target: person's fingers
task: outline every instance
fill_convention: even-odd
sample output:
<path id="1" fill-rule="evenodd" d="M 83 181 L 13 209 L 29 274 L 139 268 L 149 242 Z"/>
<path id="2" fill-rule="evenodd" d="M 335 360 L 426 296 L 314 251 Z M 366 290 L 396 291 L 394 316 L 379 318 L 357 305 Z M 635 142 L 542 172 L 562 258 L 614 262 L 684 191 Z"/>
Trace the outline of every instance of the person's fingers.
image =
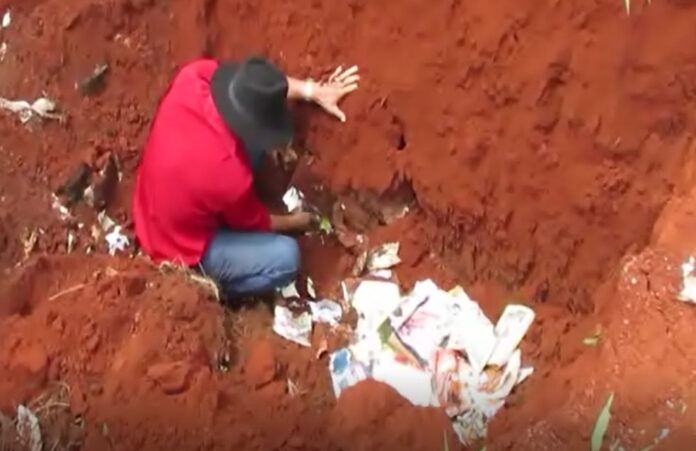
<path id="1" fill-rule="evenodd" d="M 342 81 L 358 72 L 358 66 L 354 65 L 343 72 L 337 76 L 336 77 L 336 81 Z"/>
<path id="2" fill-rule="evenodd" d="M 343 87 L 341 90 L 341 95 L 345 95 L 356 90 L 358 88 L 358 84 L 356 83 L 354 83 Z"/>
<path id="3" fill-rule="evenodd" d="M 343 65 L 339 66 L 338 67 L 328 78 L 328 83 L 332 83 L 341 73 L 343 70 Z"/>
<path id="4" fill-rule="evenodd" d="M 353 84 L 360 80 L 360 76 L 358 75 L 352 75 L 342 80 L 341 83 L 344 85 L 348 85 Z"/>
<path id="5" fill-rule="evenodd" d="M 346 121 L 346 117 L 344 113 L 336 105 L 332 105 L 327 108 L 328 112 L 338 118 L 341 122 L 345 122 Z"/>

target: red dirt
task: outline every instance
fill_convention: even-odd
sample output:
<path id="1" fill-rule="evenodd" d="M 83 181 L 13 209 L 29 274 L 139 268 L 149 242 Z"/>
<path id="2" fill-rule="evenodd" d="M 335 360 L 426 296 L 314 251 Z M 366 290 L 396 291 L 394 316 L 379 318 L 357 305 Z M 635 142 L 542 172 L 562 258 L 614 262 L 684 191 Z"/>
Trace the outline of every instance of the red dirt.
<path id="1" fill-rule="evenodd" d="M 263 51 L 295 76 L 318 76 L 339 63 L 358 63 L 365 82 L 343 105 L 350 121 L 341 125 L 309 106 L 297 107 L 302 153 L 295 181 L 304 188 L 319 181 L 336 197 L 359 202 L 411 185 L 417 204 L 404 219 L 369 230 L 370 242 L 401 240 L 404 263 L 397 272 L 403 286 L 430 276 L 444 285 L 462 284 L 494 318 L 509 300 L 530 304 L 539 316 L 523 343 L 523 357 L 537 372 L 517 390 L 491 425 L 486 449 L 586 449 L 595 416 L 611 391 L 616 397 L 607 443 L 617 441 L 632 449 L 650 445 L 664 427 L 671 431 L 659 446 L 674 449 L 694 441 L 694 349 L 691 331 L 696 309 L 675 300 L 680 263 L 695 251 L 696 146 L 691 133 L 696 117 L 696 54 L 691 46 L 696 5 L 688 0 L 634 2 L 627 18 L 621 0 L 564 1 L 445 1 L 405 0 L 393 5 L 367 1 L 77 0 L 0 0 L 0 12 L 11 7 L 13 23 L 0 33 L 9 50 L 0 65 L 0 96 L 32 99 L 46 92 L 67 114 L 67 120 L 24 127 L 12 115 L 0 113 L 0 271 L 0 407 L 5 413 L 43 393 L 58 393 L 71 408 L 49 407 L 56 426 L 68 415 L 71 432 L 45 438 L 90 449 L 382 449 L 443 446 L 442 415 L 408 406 L 389 389 L 372 383 L 353 388 L 338 403 L 333 399 L 326 359 L 314 355 L 325 337 L 333 347 L 344 339 L 317 328 L 313 350 L 301 349 L 270 333 L 271 313 L 262 305 L 227 312 L 182 273 L 158 271 L 141 258 L 84 255 L 95 213 L 81 206 L 76 251 L 66 257 L 67 229 L 51 208 L 51 194 L 83 161 L 114 152 L 125 176 L 109 214 L 127 224 L 130 188 L 138 155 L 158 99 L 177 65 L 201 54 L 232 58 Z M 303 240 L 305 267 L 322 295 L 335 296 L 354 259 L 339 244 Z M 74 86 L 104 60 L 110 64 L 104 91 L 84 98 Z M 22 240 L 41 227 L 32 257 L 25 261 Z M 596 348 L 581 344 L 600 325 L 602 331 Z M 289 379 L 299 393 L 288 394 Z M 67 384 L 69 394 L 54 390 Z"/>

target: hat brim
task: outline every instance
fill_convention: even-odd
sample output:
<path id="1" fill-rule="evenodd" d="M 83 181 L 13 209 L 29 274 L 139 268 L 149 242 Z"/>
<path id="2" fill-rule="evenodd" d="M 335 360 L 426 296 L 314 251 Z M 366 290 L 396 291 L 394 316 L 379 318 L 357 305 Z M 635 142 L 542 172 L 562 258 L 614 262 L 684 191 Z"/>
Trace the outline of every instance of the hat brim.
<path id="1" fill-rule="evenodd" d="M 246 146 L 267 150 L 288 145 L 293 137 L 294 128 L 290 112 L 285 104 L 277 120 L 272 123 L 254 119 L 239 111 L 229 98 L 229 87 L 240 65 L 236 63 L 227 62 L 220 64 L 214 73 L 211 82 L 211 91 L 214 102 L 224 121 L 244 142 Z"/>

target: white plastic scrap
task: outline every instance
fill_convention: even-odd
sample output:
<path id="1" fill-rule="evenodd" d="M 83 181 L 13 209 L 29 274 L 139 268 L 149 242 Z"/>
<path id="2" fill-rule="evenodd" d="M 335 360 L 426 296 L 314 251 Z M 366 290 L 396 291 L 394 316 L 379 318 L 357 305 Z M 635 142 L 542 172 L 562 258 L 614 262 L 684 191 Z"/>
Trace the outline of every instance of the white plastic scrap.
<path id="1" fill-rule="evenodd" d="M 54 194 L 52 196 L 52 208 L 57 211 L 62 221 L 66 221 L 72 217 L 72 215 L 69 209 L 61 203 L 59 198 Z"/>
<path id="2" fill-rule="evenodd" d="M 112 228 L 116 226 L 116 222 L 107 215 L 103 210 L 97 214 L 97 220 L 103 232 L 109 232 Z"/>
<path id="3" fill-rule="evenodd" d="M 18 115 L 21 123 L 25 124 L 35 116 L 43 118 L 60 120 L 63 117 L 59 114 L 55 113 L 56 108 L 56 104 L 48 98 L 43 97 L 36 100 L 31 104 L 29 102 L 22 100 L 10 100 L 0 97 L 0 108 L 10 111 Z"/>
<path id="4" fill-rule="evenodd" d="M 23 405 L 19 405 L 17 408 L 16 429 L 20 439 L 27 446 L 29 451 L 41 451 L 43 447 L 40 427 L 38 419 L 32 411 Z"/>
<path id="5" fill-rule="evenodd" d="M 298 189 L 294 187 L 290 187 L 284 195 L 282 199 L 288 211 L 289 212 L 293 212 L 298 210 L 302 208 L 304 196 Z"/>
<path id="6" fill-rule="evenodd" d="M 281 289 L 281 294 L 284 299 L 287 299 L 300 298 L 300 295 L 297 289 L 296 284 L 297 283 L 293 282 Z"/>
<path id="7" fill-rule="evenodd" d="M 69 231 L 67 236 L 67 240 L 66 249 L 67 253 L 71 253 L 74 249 L 77 238 L 75 232 L 71 231 Z"/>
<path id="8" fill-rule="evenodd" d="M 0 29 L 9 27 L 11 24 L 11 14 L 10 10 L 7 10 L 4 14 L 2 18 L 2 20 L 0 24 Z"/>
<path id="9" fill-rule="evenodd" d="M 393 242 L 389 243 L 386 243 L 372 250 L 367 256 L 366 267 L 368 271 L 373 272 L 373 271 L 389 269 L 400 263 L 401 261 L 398 255 L 400 246 L 399 242 Z"/>
<path id="10" fill-rule="evenodd" d="M 287 308 L 282 306 L 276 305 L 274 315 L 273 331 L 284 338 L 306 347 L 311 347 L 310 339 L 312 328 L 312 316 L 306 312 L 296 316 Z"/>
<path id="11" fill-rule="evenodd" d="M 107 243 L 110 255 L 114 256 L 117 252 L 121 252 L 125 251 L 129 244 L 129 238 L 122 233 L 121 226 L 116 225 L 111 232 L 108 233 L 105 238 Z"/>
<path id="12" fill-rule="evenodd" d="M 313 280 L 309 277 L 307 277 L 306 284 L 307 293 L 312 299 L 316 299 L 317 295 L 316 294 L 315 288 Z"/>
<path id="13" fill-rule="evenodd" d="M 682 289 L 678 295 L 678 299 L 683 302 L 696 303 L 696 275 L 693 273 L 696 268 L 696 262 L 693 256 L 691 256 L 681 265 L 682 273 Z"/>
<path id="14" fill-rule="evenodd" d="M 343 314 L 343 311 L 340 305 L 334 301 L 328 300 L 322 300 L 317 302 L 308 302 L 309 305 L 313 321 L 319 323 L 326 323 L 334 326 L 338 324 Z"/>

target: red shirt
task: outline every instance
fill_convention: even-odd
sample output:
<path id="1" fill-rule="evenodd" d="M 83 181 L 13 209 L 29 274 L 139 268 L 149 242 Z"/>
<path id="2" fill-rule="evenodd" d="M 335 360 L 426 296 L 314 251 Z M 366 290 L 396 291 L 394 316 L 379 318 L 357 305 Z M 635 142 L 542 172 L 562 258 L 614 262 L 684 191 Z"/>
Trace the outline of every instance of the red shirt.
<path id="1" fill-rule="evenodd" d="M 199 262 L 209 242 L 217 230 L 224 226 L 240 230 L 268 230 L 270 226 L 270 214 L 253 190 L 253 173 L 242 142 L 231 131 L 218 112 L 212 98 L 210 81 L 218 63 L 212 60 L 197 60 L 183 67 L 174 79 L 159 105 L 138 168 L 133 201 L 133 216 L 136 234 L 143 249 L 156 261 L 169 260 L 191 265 Z"/>

